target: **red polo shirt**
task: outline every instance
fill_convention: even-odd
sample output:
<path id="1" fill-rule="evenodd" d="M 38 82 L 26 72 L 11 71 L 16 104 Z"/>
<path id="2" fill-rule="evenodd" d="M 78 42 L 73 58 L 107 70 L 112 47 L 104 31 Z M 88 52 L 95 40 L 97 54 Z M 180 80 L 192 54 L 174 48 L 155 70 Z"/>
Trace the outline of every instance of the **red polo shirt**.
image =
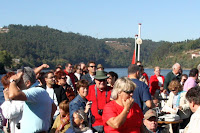
<path id="1" fill-rule="evenodd" d="M 89 85 L 88 95 L 86 97 L 88 101 L 92 101 L 91 110 L 92 113 L 95 117 L 95 121 L 92 126 L 96 126 L 103 125 L 102 116 L 98 114 L 97 103 L 98 100 L 98 108 L 103 110 L 105 105 L 110 101 L 111 91 L 112 88 L 111 87 L 107 87 L 107 89 L 103 90 L 105 91 L 100 91 L 97 87 L 97 97 L 96 99 L 95 90 L 95 85 L 91 85 L 90 87 Z M 105 90 L 107 90 L 107 98 L 106 96 L 106 92 Z"/>

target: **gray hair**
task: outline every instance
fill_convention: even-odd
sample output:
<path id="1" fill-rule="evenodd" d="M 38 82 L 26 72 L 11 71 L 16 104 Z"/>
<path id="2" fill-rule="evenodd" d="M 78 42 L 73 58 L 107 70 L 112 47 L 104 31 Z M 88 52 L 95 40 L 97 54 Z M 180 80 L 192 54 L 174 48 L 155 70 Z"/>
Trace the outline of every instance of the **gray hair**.
<path id="1" fill-rule="evenodd" d="M 25 84 L 27 81 L 30 81 L 32 85 L 33 84 L 36 82 L 36 77 L 35 73 L 32 68 L 29 67 L 25 67 L 16 71 L 18 72 L 22 71 L 23 73 L 23 80 Z"/>
<path id="2" fill-rule="evenodd" d="M 176 69 L 178 66 L 182 66 L 178 63 L 175 63 L 172 67 L 172 69 Z"/>
<path id="3" fill-rule="evenodd" d="M 84 123 L 86 127 L 88 124 L 87 116 L 85 112 L 83 111 L 85 110 L 78 110 L 73 113 L 77 114 L 80 120 L 84 120 L 83 125 Z"/>
<path id="4" fill-rule="evenodd" d="M 136 88 L 136 84 L 130 79 L 127 77 L 122 77 L 118 79 L 117 79 L 113 87 L 113 89 L 111 93 L 111 96 L 115 101 L 118 97 L 118 93 L 122 92 L 123 91 L 134 90 Z"/>

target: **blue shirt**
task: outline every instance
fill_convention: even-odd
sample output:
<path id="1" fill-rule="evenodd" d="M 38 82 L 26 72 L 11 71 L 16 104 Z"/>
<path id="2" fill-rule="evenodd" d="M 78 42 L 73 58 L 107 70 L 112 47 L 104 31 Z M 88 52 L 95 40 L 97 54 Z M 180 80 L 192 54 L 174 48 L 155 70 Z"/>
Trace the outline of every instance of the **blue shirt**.
<path id="1" fill-rule="evenodd" d="M 70 102 L 69 106 L 70 120 L 71 126 L 73 126 L 72 123 L 73 117 L 73 113 L 78 110 L 85 110 L 86 102 L 87 104 L 87 99 L 83 99 L 80 95 L 78 95 Z"/>
<path id="2" fill-rule="evenodd" d="M 149 87 L 143 82 L 138 80 L 139 79 L 130 79 L 136 84 L 136 88 L 135 88 L 133 96 L 134 100 L 139 106 L 143 111 L 144 114 L 144 109 L 146 108 L 146 104 L 144 103 L 148 100 L 151 100 L 151 95 L 149 91 Z"/>
<path id="3" fill-rule="evenodd" d="M 26 90 L 23 90 L 23 91 L 27 98 L 27 101 L 25 101 L 21 125 L 21 129 L 22 133 L 30 133 L 42 131 L 48 131 L 48 130 L 51 125 L 51 120 L 52 104 L 53 102 L 46 91 L 46 90 L 40 87 L 33 87 Z"/>

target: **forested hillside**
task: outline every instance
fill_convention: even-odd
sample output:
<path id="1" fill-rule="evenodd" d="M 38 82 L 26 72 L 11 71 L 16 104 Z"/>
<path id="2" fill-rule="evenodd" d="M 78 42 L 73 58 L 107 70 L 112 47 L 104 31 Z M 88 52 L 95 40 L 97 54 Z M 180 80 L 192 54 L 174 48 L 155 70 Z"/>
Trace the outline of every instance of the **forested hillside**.
<path id="1" fill-rule="evenodd" d="M 91 60 L 95 61 L 102 64 L 106 67 L 127 67 L 131 62 L 134 49 L 134 38 L 112 38 L 98 39 L 88 36 L 84 36 L 80 34 L 76 34 L 71 32 L 66 33 L 55 29 L 50 28 L 46 26 L 40 26 L 38 25 L 34 26 L 12 25 L 8 25 L 9 33 L 0 33 L 0 49 L 6 56 L 1 57 L 2 53 L 0 56 L 0 63 L 2 63 L 8 67 L 18 67 L 22 65 L 28 65 L 33 67 L 46 63 L 53 67 L 57 64 L 65 65 L 68 62 L 75 64 L 82 62 L 86 63 Z M 150 40 L 143 40 L 143 44 L 141 46 L 141 59 L 145 66 L 146 67 L 153 67 L 157 65 L 167 68 L 171 67 L 174 62 L 179 62 L 185 67 L 191 68 L 199 63 L 199 58 L 191 59 L 192 50 L 200 48 L 200 39 L 197 40 L 189 40 L 182 42 L 173 43 L 167 42 L 154 42 Z M 10 62 L 5 62 L 11 60 L 10 56 L 16 62 L 9 66 Z M 114 41 L 114 43 L 106 43 L 106 41 Z M 16 63 L 17 59 L 18 63 Z"/>

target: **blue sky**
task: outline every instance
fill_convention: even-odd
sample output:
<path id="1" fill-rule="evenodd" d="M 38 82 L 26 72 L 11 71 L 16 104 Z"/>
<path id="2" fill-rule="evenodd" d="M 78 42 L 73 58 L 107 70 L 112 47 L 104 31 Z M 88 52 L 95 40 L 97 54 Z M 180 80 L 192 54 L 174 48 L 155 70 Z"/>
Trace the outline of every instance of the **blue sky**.
<path id="1" fill-rule="evenodd" d="M 200 1 L 188 0 L 189 1 L 183 0 L 135 0 L 2 0 L 0 4 L 0 27 L 9 25 L 10 24 L 35 25 L 47 26 L 66 32 L 70 32 L 79 33 L 83 35 L 88 35 L 97 38 L 112 38 L 129 37 L 133 38 L 138 32 L 138 23 L 142 23 L 141 30 L 141 35 L 142 39 L 149 39 L 155 41 L 163 40 L 172 42 L 183 41 L 187 39 L 196 39 L 200 37 Z"/>

